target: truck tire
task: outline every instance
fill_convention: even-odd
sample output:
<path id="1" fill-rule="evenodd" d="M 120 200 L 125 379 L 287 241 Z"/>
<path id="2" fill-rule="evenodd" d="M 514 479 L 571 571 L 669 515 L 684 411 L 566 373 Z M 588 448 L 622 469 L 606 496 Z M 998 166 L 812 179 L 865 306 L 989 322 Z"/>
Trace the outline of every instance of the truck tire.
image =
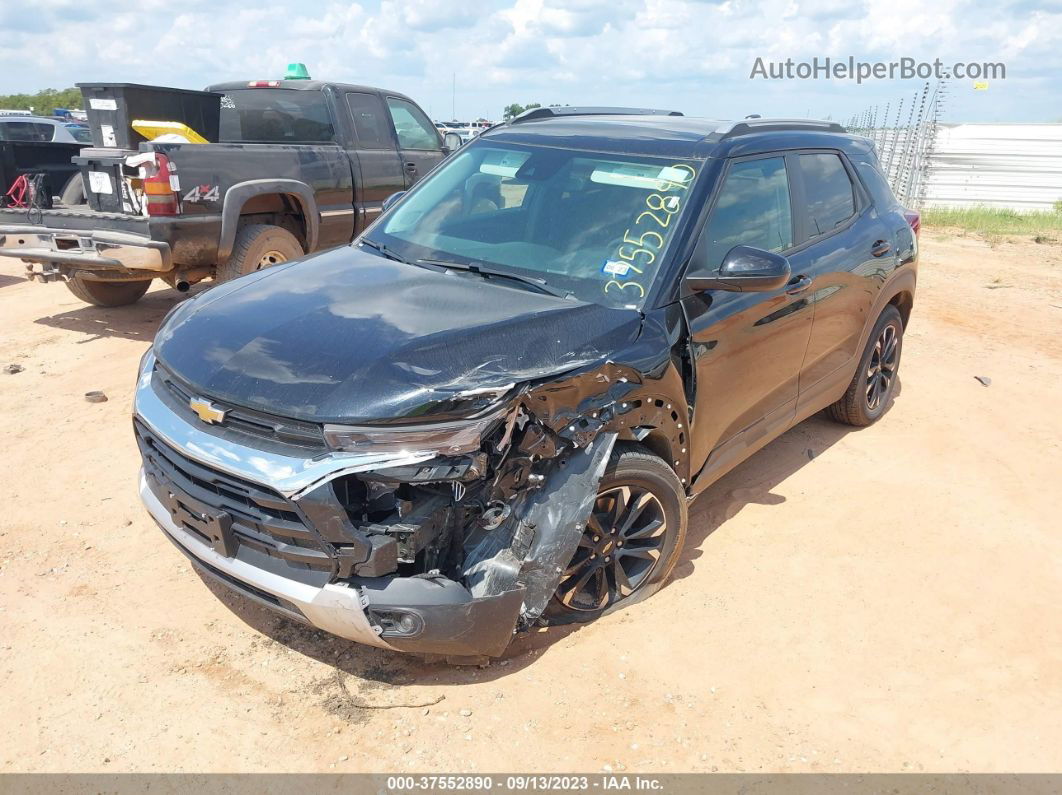
<path id="1" fill-rule="evenodd" d="M 103 282 L 84 279 L 80 274 L 76 274 L 65 282 L 68 289 L 79 299 L 94 306 L 105 307 L 114 307 L 128 305 L 136 302 L 146 293 L 151 284 L 151 280 L 112 282 Z"/>
<path id="2" fill-rule="evenodd" d="M 564 572 L 557 590 L 542 615 L 543 624 L 556 625 L 588 622 L 650 596 L 664 585 L 678 561 L 685 541 L 688 520 L 685 490 L 677 475 L 664 460 L 638 446 L 620 443 L 616 448 L 598 488 L 598 496 L 576 553 Z M 604 589 L 596 587 L 603 581 Z"/>
<path id="3" fill-rule="evenodd" d="M 225 282 L 261 269 L 300 257 L 305 253 L 296 237 L 288 231 L 278 226 L 262 224 L 246 225 L 238 231 L 234 244 L 232 253 L 227 262 L 217 268 L 216 277 L 217 282 Z"/>
<path id="4" fill-rule="evenodd" d="M 80 173 L 74 175 L 68 180 L 59 197 L 60 203 L 66 206 L 74 206 L 86 204 L 86 199 L 83 181 Z"/>

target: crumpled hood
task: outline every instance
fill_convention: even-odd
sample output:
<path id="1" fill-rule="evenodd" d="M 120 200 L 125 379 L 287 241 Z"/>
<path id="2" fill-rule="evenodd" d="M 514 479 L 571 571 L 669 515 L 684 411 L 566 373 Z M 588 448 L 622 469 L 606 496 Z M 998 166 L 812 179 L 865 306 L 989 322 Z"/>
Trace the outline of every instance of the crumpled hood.
<path id="1" fill-rule="evenodd" d="M 179 307 L 164 324 L 155 341 L 155 353 L 164 366 L 203 395 L 284 416 L 318 422 L 377 422 L 460 412 L 454 396 L 466 391 L 492 388 L 556 374 L 607 359 L 637 338 L 642 320 L 639 312 L 556 298 L 454 272 L 441 273 L 388 260 L 347 246 L 221 285 Z"/>

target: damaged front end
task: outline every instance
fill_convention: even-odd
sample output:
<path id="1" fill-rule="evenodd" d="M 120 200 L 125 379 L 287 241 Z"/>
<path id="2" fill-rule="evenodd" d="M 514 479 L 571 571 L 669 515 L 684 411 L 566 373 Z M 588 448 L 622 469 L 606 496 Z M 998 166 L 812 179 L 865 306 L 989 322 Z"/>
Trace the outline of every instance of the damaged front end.
<path id="1" fill-rule="evenodd" d="M 481 411 L 466 420 L 416 425 L 359 427 L 288 422 L 234 407 L 211 404 L 220 420 L 209 425 L 189 407 L 198 397 L 148 355 L 137 388 L 134 426 L 144 459 L 140 493 L 153 517 L 204 575 L 280 612 L 346 638 L 396 650 L 460 657 L 501 655 L 515 632 L 531 627 L 544 612 L 577 548 L 616 439 L 641 439 L 650 433 L 665 435 L 667 444 L 685 444 L 682 413 L 663 400 L 644 396 L 645 386 L 635 371 L 609 363 L 494 391 Z"/>

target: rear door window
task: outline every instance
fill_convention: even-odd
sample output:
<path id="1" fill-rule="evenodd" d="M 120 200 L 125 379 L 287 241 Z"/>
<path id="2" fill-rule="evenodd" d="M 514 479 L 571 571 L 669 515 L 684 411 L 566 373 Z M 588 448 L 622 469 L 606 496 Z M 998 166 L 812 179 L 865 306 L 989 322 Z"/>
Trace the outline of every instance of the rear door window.
<path id="1" fill-rule="evenodd" d="M 803 177 L 807 217 L 807 235 L 809 239 L 830 232 L 853 216 L 855 212 L 855 197 L 853 184 L 839 156 L 831 153 L 799 154 L 800 167 Z"/>
<path id="2" fill-rule="evenodd" d="M 411 102 L 388 96 L 387 103 L 399 141 L 400 148 L 407 149 L 436 150 L 440 149 L 439 133 L 434 126 Z"/>
<path id="3" fill-rule="evenodd" d="M 352 92 L 345 94 L 360 148 L 369 149 L 394 149 L 394 144 L 384 114 L 382 103 L 378 97 L 372 94 Z"/>
<path id="4" fill-rule="evenodd" d="M 706 228 L 707 258 L 704 265 L 713 270 L 718 269 L 727 253 L 736 246 L 744 245 L 774 252 L 785 250 L 793 245 L 793 230 L 789 186 L 784 157 L 779 156 L 754 160 L 741 161 L 731 165 Z"/>

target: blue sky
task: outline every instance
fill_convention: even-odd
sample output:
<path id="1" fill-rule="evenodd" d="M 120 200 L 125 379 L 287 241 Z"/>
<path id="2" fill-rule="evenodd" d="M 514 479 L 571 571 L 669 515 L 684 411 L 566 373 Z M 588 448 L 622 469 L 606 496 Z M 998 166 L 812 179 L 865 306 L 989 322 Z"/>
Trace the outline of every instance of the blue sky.
<path id="1" fill-rule="evenodd" d="M 815 0 L 773 0 L 757 4 L 735 0 L 717 3 L 694 0 L 381 0 L 359 3 L 310 0 L 252 4 L 230 0 L 5 0 L 0 11 L 0 93 L 65 87 L 81 81 L 124 81 L 199 88 L 216 81 L 279 77 L 288 61 L 304 61 L 314 77 L 382 86 L 410 94 L 437 119 L 451 119 L 451 84 L 456 73 L 456 115 L 463 119 L 480 116 L 496 120 L 508 102 L 626 105 L 675 108 L 690 114 L 732 119 L 750 114 L 847 118 L 866 107 L 912 97 L 924 80 L 875 80 L 858 85 L 848 80 L 749 80 L 755 58 L 777 61 L 831 57 L 875 61 L 900 59 L 1006 63 L 1007 77 L 975 92 L 972 80 L 951 81 L 944 121 L 1062 121 L 1062 1 L 868 0 L 838 4 Z"/>

